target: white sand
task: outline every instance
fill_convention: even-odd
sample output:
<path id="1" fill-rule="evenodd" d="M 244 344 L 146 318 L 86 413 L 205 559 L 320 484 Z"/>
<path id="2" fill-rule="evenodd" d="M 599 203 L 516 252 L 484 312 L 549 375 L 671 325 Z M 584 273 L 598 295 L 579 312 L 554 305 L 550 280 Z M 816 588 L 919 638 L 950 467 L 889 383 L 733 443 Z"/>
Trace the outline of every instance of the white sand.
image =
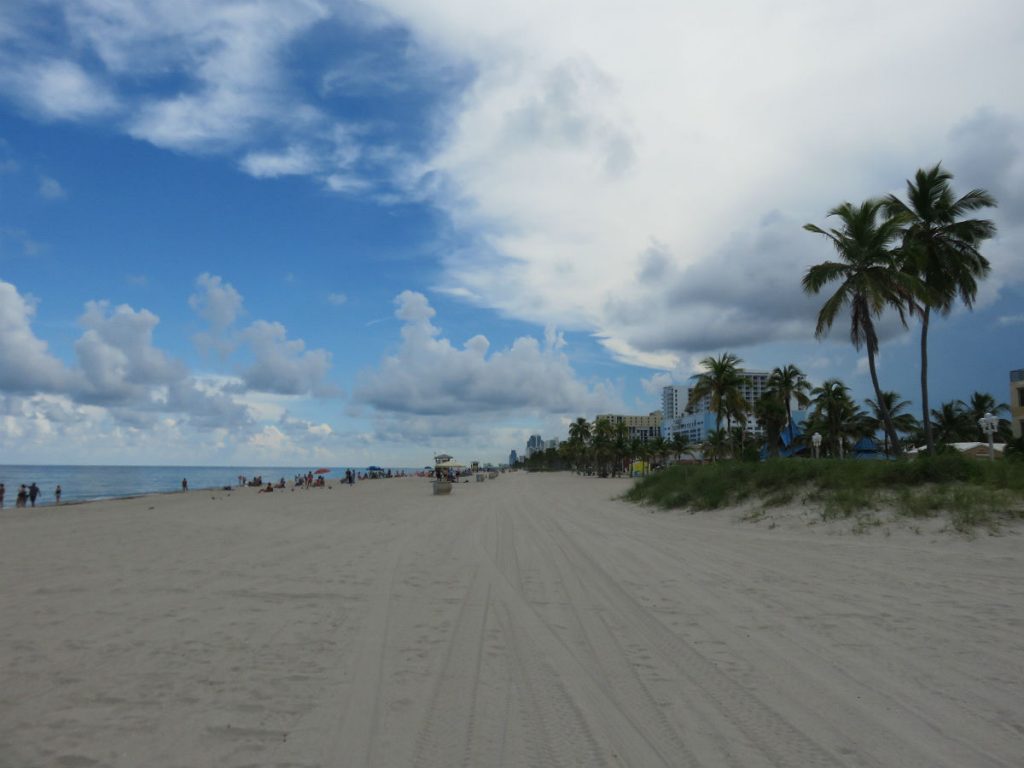
<path id="1" fill-rule="evenodd" d="M 2 768 L 117 766 L 145 768 L 215 766 L 736 766 L 982 767 L 1024 765 L 1024 556 L 1021 536 L 822 535 L 820 528 L 740 524 L 733 514 L 655 513 L 609 498 L 627 488 L 622 481 L 519 474 L 458 486 L 451 497 L 433 497 L 427 480 L 365 481 L 353 488 L 258 495 L 253 490 L 204 492 L 0 513 L 0 760 Z"/>

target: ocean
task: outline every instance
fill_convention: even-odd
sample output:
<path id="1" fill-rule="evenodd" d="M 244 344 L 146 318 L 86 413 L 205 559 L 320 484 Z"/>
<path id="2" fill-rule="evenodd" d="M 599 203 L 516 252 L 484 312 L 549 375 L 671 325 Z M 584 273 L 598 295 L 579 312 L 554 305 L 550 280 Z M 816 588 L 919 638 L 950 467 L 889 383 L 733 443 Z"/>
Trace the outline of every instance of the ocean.
<path id="1" fill-rule="evenodd" d="M 321 467 L 265 467 L 255 466 L 233 467 L 34 465 L 0 465 L 0 483 L 6 485 L 4 507 L 14 507 L 19 485 L 35 482 L 42 492 L 36 506 L 54 504 L 54 489 L 59 483 L 62 488 L 62 503 L 132 496 L 151 493 L 180 492 L 182 479 L 187 478 L 190 490 L 237 485 L 240 474 L 250 478 L 261 474 L 264 481 L 276 482 L 282 477 L 290 484 L 295 476 Z M 334 468 L 326 476 L 330 481 L 343 479 L 346 467 Z M 407 475 L 416 469 L 391 467 L 393 473 L 405 470 Z M 367 472 L 367 467 L 352 467 L 356 472 Z"/>

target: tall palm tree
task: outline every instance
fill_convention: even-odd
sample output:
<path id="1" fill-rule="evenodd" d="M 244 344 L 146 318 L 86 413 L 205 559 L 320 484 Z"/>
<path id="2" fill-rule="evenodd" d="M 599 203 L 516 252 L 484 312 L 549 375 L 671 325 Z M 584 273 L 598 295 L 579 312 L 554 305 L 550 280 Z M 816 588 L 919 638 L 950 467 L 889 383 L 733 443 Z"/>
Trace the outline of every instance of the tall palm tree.
<path id="1" fill-rule="evenodd" d="M 921 385 L 923 417 L 927 448 L 930 453 L 934 451 L 929 415 L 927 343 L 931 309 L 947 316 L 958 298 L 970 309 L 977 294 L 977 280 L 985 277 L 990 271 L 989 261 L 978 251 L 979 244 L 995 235 L 996 227 L 991 220 L 963 218 L 970 212 L 997 206 L 995 199 L 984 189 L 974 189 L 957 200 L 950 185 L 953 175 L 937 164 L 928 170 L 918 169 L 914 181 L 907 180 L 907 203 L 892 195 L 885 199 L 888 211 L 909 221 L 904 234 L 904 248 L 907 270 L 919 277 L 924 288 L 920 307 L 915 307 L 921 317 Z"/>
<path id="2" fill-rule="evenodd" d="M 896 455 L 900 455 L 900 443 L 890 415 L 884 406 L 875 363 L 879 345 L 874 320 L 888 307 L 896 308 L 905 324 L 904 309 L 916 289 L 912 277 L 901 272 L 891 247 L 900 235 L 904 219 L 898 216 L 880 218 L 884 205 L 883 200 L 871 199 L 859 206 L 846 202 L 831 210 L 829 215 L 838 217 L 842 228 L 826 230 L 812 224 L 806 224 L 803 229 L 825 236 L 835 248 L 841 261 L 827 261 L 809 268 L 802 281 L 805 292 L 816 295 L 829 283 L 840 281 L 837 290 L 825 303 L 819 312 L 815 335 L 818 339 L 829 330 L 841 310 L 849 306 L 851 315 L 850 337 L 855 349 L 866 347 L 871 378 L 877 401 L 881 407 L 885 431 Z"/>
<path id="3" fill-rule="evenodd" d="M 918 428 L 919 423 L 914 416 L 905 410 L 911 406 L 910 401 L 901 400 L 898 393 L 890 391 L 882 391 L 882 397 L 886 409 L 889 413 L 896 431 L 905 436 Z M 868 417 L 870 422 L 873 434 L 880 430 L 884 431 L 884 424 L 882 416 L 882 409 L 876 401 L 871 399 L 864 400 L 871 410 Z M 884 453 L 888 456 L 890 447 L 887 433 L 884 433 Z"/>
<path id="4" fill-rule="evenodd" d="M 811 390 L 811 386 L 802 370 L 790 363 L 782 367 L 776 367 L 769 376 L 767 384 L 769 390 L 777 394 L 785 407 L 786 419 L 783 429 L 787 427 L 792 428 L 791 402 L 795 399 L 799 407 L 804 408 L 808 406 L 810 401 L 808 394 Z"/>
<path id="5" fill-rule="evenodd" d="M 705 397 L 709 397 L 709 407 L 716 415 L 716 431 L 721 429 L 721 423 L 723 416 L 727 417 L 730 428 L 732 415 L 743 412 L 746 405 L 741 392 L 743 378 L 739 367 L 743 361 L 737 356 L 731 353 L 723 353 L 717 358 L 709 356 L 700 361 L 700 366 L 706 370 L 696 376 L 696 381 L 690 392 L 688 407 L 692 406 Z"/>

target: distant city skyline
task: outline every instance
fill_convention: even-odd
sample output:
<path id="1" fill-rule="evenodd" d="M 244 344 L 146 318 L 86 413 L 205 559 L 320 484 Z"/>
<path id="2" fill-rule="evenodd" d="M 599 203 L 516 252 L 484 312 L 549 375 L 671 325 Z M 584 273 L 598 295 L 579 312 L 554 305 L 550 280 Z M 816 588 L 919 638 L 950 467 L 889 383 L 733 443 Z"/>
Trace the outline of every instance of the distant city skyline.
<path id="1" fill-rule="evenodd" d="M 796 363 L 814 383 L 841 377 L 859 401 L 872 395 L 864 357 L 849 345 L 845 323 L 820 343 L 812 335 L 821 297 L 805 296 L 799 282 L 806 268 L 831 256 L 827 242 L 801 229 L 807 221 L 828 227 L 827 211 L 842 201 L 904 191 L 905 179 L 940 160 L 955 175 L 954 190 L 985 187 L 997 198 L 998 235 L 981 249 L 993 264 L 974 309 L 932 321 L 931 405 L 982 390 L 1006 402 L 1009 371 L 1024 367 L 1024 102 L 1015 95 L 1024 61 L 1024 6 L 1004 0 L 941 8 L 921 0 L 862 11 L 789 2 L 722 6 L 641 2 L 598 10 L 580 0 L 532 4 L 270 2 L 136 3 L 13 0 L 0 6 L 0 463 L 424 466 L 436 452 L 498 464 L 536 433 L 564 438 L 573 419 L 600 413 L 645 414 L 660 408 L 664 385 L 687 386 L 702 357 L 730 351 L 751 371 Z M 881 386 L 917 402 L 917 327 L 881 322 Z"/>

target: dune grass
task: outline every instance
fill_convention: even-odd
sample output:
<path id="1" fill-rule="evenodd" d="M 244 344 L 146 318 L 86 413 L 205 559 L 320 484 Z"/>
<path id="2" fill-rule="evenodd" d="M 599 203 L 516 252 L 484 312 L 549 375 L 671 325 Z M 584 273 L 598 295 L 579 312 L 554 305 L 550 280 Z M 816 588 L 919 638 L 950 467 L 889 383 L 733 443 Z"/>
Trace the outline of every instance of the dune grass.
<path id="1" fill-rule="evenodd" d="M 994 526 L 1000 519 L 1024 517 L 1024 463 L 1013 461 L 986 462 L 954 453 L 903 461 L 774 460 L 758 463 L 726 461 L 703 465 L 677 465 L 637 482 L 625 496 L 630 500 L 666 508 L 709 510 L 755 500 L 766 508 L 781 506 L 800 499 L 820 507 L 822 520 L 858 517 L 884 507 L 891 508 L 896 516 L 921 519 L 948 513 L 953 529 L 967 532 L 978 526 Z"/>

